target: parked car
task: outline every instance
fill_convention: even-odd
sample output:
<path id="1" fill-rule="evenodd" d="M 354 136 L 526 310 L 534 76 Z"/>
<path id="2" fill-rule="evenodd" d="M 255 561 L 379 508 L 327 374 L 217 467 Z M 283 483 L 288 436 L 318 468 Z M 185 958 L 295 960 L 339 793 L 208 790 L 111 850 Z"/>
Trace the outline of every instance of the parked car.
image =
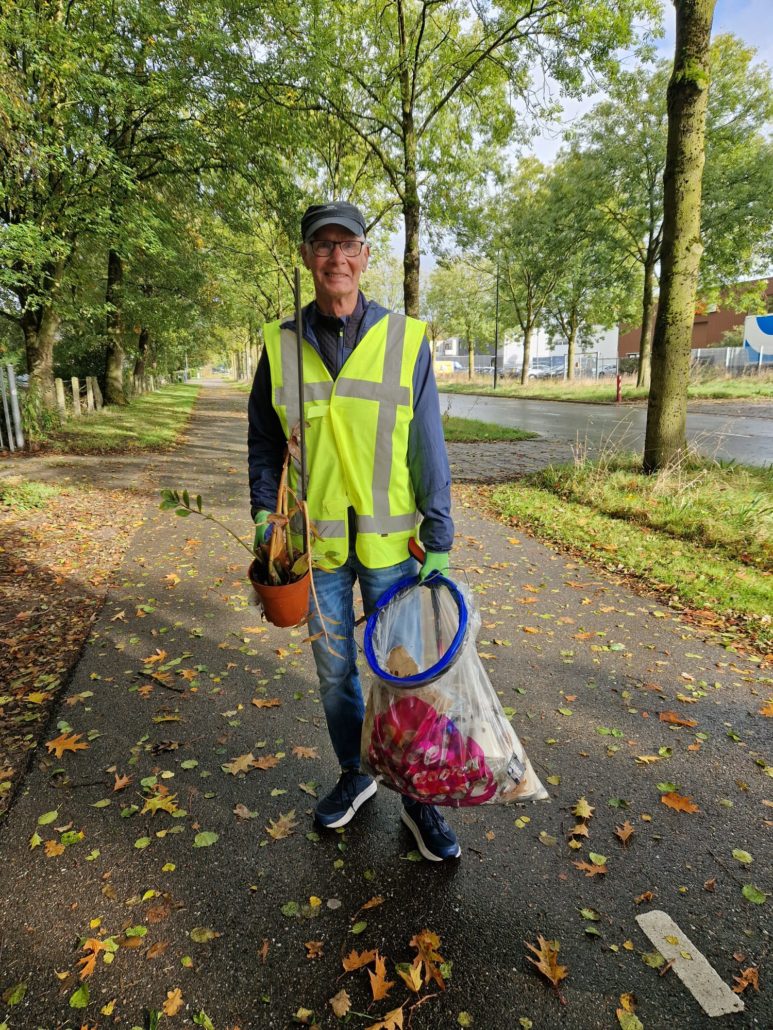
<path id="1" fill-rule="evenodd" d="M 538 367 L 529 369 L 526 377 L 529 379 L 564 378 L 564 367 L 551 366 L 549 367 Z"/>

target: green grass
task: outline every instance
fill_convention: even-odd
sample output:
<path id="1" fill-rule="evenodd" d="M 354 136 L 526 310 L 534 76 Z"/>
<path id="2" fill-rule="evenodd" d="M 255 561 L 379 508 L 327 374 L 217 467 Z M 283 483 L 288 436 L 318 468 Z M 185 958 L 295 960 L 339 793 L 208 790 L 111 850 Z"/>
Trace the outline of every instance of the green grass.
<path id="1" fill-rule="evenodd" d="M 445 438 L 447 442 L 465 442 L 525 440 L 538 438 L 539 434 L 515 428 L 504 427 L 478 420 L 455 417 L 445 414 L 442 419 Z"/>
<path id="2" fill-rule="evenodd" d="M 175 384 L 135 398 L 123 408 L 109 407 L 91 415 L 68 420 L 60 430 L 50 435 L 47 442 L 53 449 L 75 453 L 105 453 L 168 448 L 176 443 L 186 426 L 200 389 L 199 385 Z"/>
<path id="3" fill-rule="evenodd" d="M 498 380 L 497 390 L 493 390 L 492 375 L 472 377 L 460 376 L 438 380 L 439 389 L 444 393 L 491 395 L 527 399 L 535 399 L 592 403 L 614 403 L 616 395 L 615 381 L 613 377 L 596 382 L 581 381 L 565 382 L 561 380 L 535 381 L 522 385 L 516 380 L 510 379 Z M 718 399 L 773 400 L 773 375 L 764 374 L 760 376 L 720 378 L 691 383 L 688 389 L 688 399 Z M 635 377 L 623 377 L 622 398 L 624 402 L 647 400 L 648 390 L 635 386 Z"/>
<path id="4" fill-rule="evenodd" d="M 49 500 L 61 493 L 60 488 L 43 483 L 32 481 L 19 481 L 15 480 L 0 481 L 0 504 L 17 513 L 24 513 L 34 510 L 40 510 L 46 508 Z"/>
<path id="5" fill-rule="evenodd" d="M 494 491 L 493 500 L 501 514 L 531 528 L 541 537 L 569 547 L 588 558 L 611 565 L 617 572 L 629 572 L 688 607 L 705 609 L 744 625 L 745 629 L 761 647 L 773 646 L 773 625 L 769 622 L 773 604 L 773 471 L 732 465 L 722 466 L 706 462 L 686 462 L 657 476 L 645 476 L 638 471 L 636 457 L 618 457 L 613 460 L 547 469 Z"/>

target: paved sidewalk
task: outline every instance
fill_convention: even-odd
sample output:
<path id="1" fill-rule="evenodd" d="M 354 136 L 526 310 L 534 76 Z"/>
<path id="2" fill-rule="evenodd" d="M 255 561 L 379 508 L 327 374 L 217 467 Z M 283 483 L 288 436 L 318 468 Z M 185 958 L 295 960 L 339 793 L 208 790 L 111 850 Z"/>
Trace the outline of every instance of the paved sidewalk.
<path id="1" fill-rule="evenodd" d="M 660 908 L 670 915 L 728 984 L 745 969 L 759 966 L 760 991 L 745 990 L 745 1012 L 712 1020 L 714 1027 L 768 1027 L 772 1024 L 770 898 L 758 906 L 744 898 L 744 884 L 771 894 L 771 723 L 761 712 L 773 686 L 754 664 L 708 642 L 666 608 L 480 514 L 473 500 L 457 504 L 454 570 L 470 582 L 484 619 L 478 649 L 553 802 L 524 808 L 486 807 L 450 813 L 463 847 L 462 861 L 438 867 L 412 858 L 413 841 L 399 822 L 399 799 L 384 788 L 343 833 L 316 833 L 311 820 L 316 785 L 326 788 L 336 777 L 308 647 L 301 631 L 283 631 L 262 623 L 244 580 L 246 554 L 202 520 L 157 511 L 158 489 L 187 486 L 238 532 L 248 533 L 244 396 L 224 387 L 204 389 L 185 446 L 154 463 L 154 475 L 144 488 L 145 522 L 138 531 L 44 741 L 76 733 L 89 747 L 57 757 L 41 748 L 0 833 L 0 1016 L 11 1030 L 144 1026 L 144 1011 L 160 1010 L 169 992 L 181 991 L 179 1013 L 162 1018 L 161 1028 L 190 1025 L 204 1011 L 216 1028 L 289 1028 L 298 1009 L 312 1010 L 323 1028 L 340 1025 L 327 1002 L 344 987 L 353 1001 L 349 1027 L 365 1028 L 405 1001 L 405 1027 L 414 998 L 395 973 L 395 963 L 412 961 L 411 937 L 426 928 L 440 936 L 439 952 L 451 966 L 445 992 L 433 985 L 410 1019 L 411 1030 L 450 1030 L 468 1012 L 477 1028 L 613 1028 L 622 993 L 633 993 L 646 1030 L 701 1030 L 709 1019 L 672 971 L 661 976 L 642 959 L 654 949 L 634 921 L 640 912 Z M 398 981 L 385 1000 L 373 1004 L 365 970 L 343 975 L 341 957 L 352 950 L 377 949 L 387 958 L 387 979 Z M 559 961 L 569 967 L 560 1000 L 524 957 L 539 935 L 560 941 Z M 81 940 L 111 938 L 119 945 L 110 965 L 98 953 L 84 1009 L 78 960 L 89 955 Z M 579 850 L 567 846 L 581 796 L 595 808 Z M 222 766 L 246 754 L 277 759 L 245 774 L 225 771 Z M 659 801 L 668 782 L 700 810 L 677 812 Z M 274 840 L 265 829 L 292 811 L 297 824 L 285 839 Z M 588 877 L 572 863 L 606 855 L 606 873 Z M 614 833 L 627 819 L 635 832 L 625 847 Z M 174 811 L 141 811 L 154 795 Z M 735 848 L 750 854 L 748 868 L 732 855 Z"/>

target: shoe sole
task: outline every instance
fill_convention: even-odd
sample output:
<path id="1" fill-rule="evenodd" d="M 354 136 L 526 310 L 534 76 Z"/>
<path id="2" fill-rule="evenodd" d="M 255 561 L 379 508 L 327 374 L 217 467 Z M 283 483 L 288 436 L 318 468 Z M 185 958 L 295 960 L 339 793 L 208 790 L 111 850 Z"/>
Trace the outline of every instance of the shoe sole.
<path id="1" fill-rule="evenodd" d="M 424 842 L 420 831 L 417 825 L 403 807 L 401 814 L 401 820 L 411 832 L 414 838 L 420 852 L 425 859 L 435 862 L 442 862 L 449 859 L 456 859 L 460 857 L 461 853 L 461 847 L 457 844 L 456 852 L 447 856 L 439 856 L 429 851 Z"/>
<path id="2" fill-rule="evenodd" d="M 377 790 L 377 784 L 374 779 L 368 787 L 353 799 L 352 803 L 342 817 L 335 821 L 331 822 L 324 822 L 319 816 L 315 814 L 317 822 L 326 829 L 336 829 L 346 825 L 353 819 L 359 809 L 363 804 L 374 796 Z"/>

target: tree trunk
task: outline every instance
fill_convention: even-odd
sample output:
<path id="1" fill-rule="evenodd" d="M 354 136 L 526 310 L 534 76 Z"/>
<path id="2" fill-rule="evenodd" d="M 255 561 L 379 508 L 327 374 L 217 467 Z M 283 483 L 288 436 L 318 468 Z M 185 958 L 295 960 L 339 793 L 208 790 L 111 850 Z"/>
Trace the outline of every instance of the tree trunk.
<path id="1" fill-rule="evenodd" d="M 150 330 L 146 327 L 142 327 L 138 338 L 137 353 L 133 373 L 133 380 L 135 393 L 144 393 L 146 390 L 146 359 L 148 351 L 150 335 Z"/>
<path id="2" fill-rule="evenodd" d="M 123 376 L 124 358 L 122 312 L 122 288 L 123 268 L 121 256 L 112 247 L 108 253 L 108 267 L 106 297 L 107 310 L 106 321 L 107 346 L 105 372 L 106 404 L 123 405 L 127 403 L 124 389 Z"/>
<path id="3" fill-rule="evenodd" d="M 23 312 L 20 321 L 25 343 L 26 362 L 29 379 L 26 407 L 30 411 L 41 407 L 55 408 L 56 400 L 53 373 L 54 348 L 59 336 L 61 321 L 56 305 L 64 271 L 64 261 L 60 261 L 44 269 L 42 280 L 45 299 L 41 304 L 32 307 L 23 302 Z"/>
<path id="4" fill-rule="evenodd" d="M 709 52 L 713 14 L 716 0 L 675 0 L 676 18 L 676 45 L 674 66 L 667 93 L 668 133 L 664 185 L 664 214 L 659 307 L 655 325 L 652 356 L 652 384 L 649 394 L 643 470 L 653 472 L 668 466 L 686 447 L 686 418 L 691 342 L 699 264 L 703 248 L 700 239 L 701 195 L 705 147 L 705 127 L 710 75 Z"/>
<path id="5" fill-rule="evenodd" d="M 647 260 L 644 265 L 644 282 L 642 304 L 642 324 L 639 348 L 639 355 L 637 385 L 646 389 L 650 387 L 651 371 L 651 353 L 653 324 L 655 315 L 654 292 L 656 257 L 648 248 Z"/>
<path id="6" fill-rule="evenodd" d="M 576 311 L 572 311 L 569 322 L 567 340 L 566 379 L 571 380 L 575 379 L 574 372 L 577 332 L 578 331 Z"/>
<path id="7" fill-rule="evenodd" d="M 405 235 L 404 258 L 404 302 L 405 314 L 415 318 L 419 317 L 420 252 L 419 242 L 420 222 L 420 202 L 418 190 L 417 145 L 409 62 L 407 54 L 407 41 L 402 0 L 397 0 L 397 12 L 400 60 L 401 120 L 404 166 L 404 192 L 402 198 Z"/>
<path id="8" fill-rule="evenodd" d="M 531 339 L 533 328 L 530 317 L 526 324 L 526 328 L 524 331 L 523 362 L 521 374 L 521 384 L 526 385 L 528 370 L 530 363 Z"/>

